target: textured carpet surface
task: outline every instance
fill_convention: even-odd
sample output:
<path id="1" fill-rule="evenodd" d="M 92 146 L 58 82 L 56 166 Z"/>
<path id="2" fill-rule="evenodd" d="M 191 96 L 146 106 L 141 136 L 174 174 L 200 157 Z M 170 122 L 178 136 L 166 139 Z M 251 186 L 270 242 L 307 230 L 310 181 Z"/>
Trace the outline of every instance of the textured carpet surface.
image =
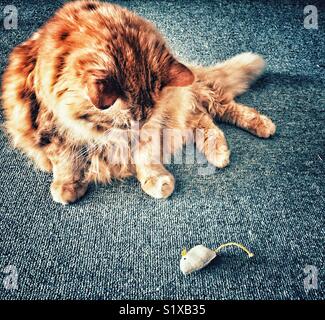
<path id="1" fill-rule="evenodd" d="M 0 299 L 85 299 L 159 299 L 163 298 L 240 299 L 323 299 L 325 295 L 324 208 L 325 174 L 324 41 L 324 8 L 318 2 L 319 18 L 319 30 L 308 30 L 303 27 L 303 7 L 311 3 L 286 1 L 195 1 L 119 1 L 124 5 L 153 21 L 167 38 L 175 53 L 184 60 L 210 64 L 244 51 L 255 51 L 265 56 L 268 66 L 265 74 L 239 101 L 255 107 L 273 118 L 278 127 L 277 135 L 269 140 L 262 140 L 231 126 L 221 125 L 227 136 L 232 152 L 231 164 L 228 168 L 206 175 L 199 174 L 198 168 L 203 165 L 169 165 L 177 180 L 176 192 L 166 201 L 154 200 L 143 193 L 135 179 L 91 188 L 86 197 L 76 204 L 64 207 L 51 201 L 49 190 L 52 175 L 36 172 L 20 153 L 11 149 L 4 134 L 0 134 Z M 14 46 L 29 36 L 61 5 L 60 1 L 11 1 L 1 0 L 0 15 L 6 4 L 15 4 L 19 10 L 18 30 L 6 30 L 0 25 L 0 54 L 1 72 L 5 67 L 7 55 Z M 238 250 L 228 249 L 206 269 L 186 277 L 179 272 L 180 249 L 202 243 L 211 248 L 228 241 L 242 242 L 254 251 L 255 257 L 251 259 Z M 304 290 L 305 265 L 315 266 L 318 271 L 318 289 Z M 1 282 L 5 282 L 9 264 L 16 267 L 18 274 L 18 290 L 6 290 Z"/>

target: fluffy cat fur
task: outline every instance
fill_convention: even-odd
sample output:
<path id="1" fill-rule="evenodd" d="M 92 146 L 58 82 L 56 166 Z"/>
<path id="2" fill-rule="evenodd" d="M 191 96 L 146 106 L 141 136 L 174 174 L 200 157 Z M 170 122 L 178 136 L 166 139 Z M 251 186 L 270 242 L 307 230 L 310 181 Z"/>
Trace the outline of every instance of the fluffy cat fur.
<path id="1" fill-rule="evenodd" d="M 85 194 L 90 182 L 108 183 L 112 178 L 120 179 L 133 175 L 137 177 L 146 193 L 156 198 L 166 198 L 173 192 L 175 181 L 171 173 L 164 167 L 159 145 L 162 137 L 166 140 L 164 153 L 171 154 L 182 148 L 182 144 L 194 140 L 198 149 L 203 152 L 210 163 L 219 168 L 228 166 L 230 154 L 224 134 L 214 122 L 213 118 L 233 124 L 263 138 L 267 138 L 275 133 L 275 126 L 269 118 L 260 114 L 254 109 L 235 102 L 234 98 L 245 91 L 251 82 L 263 72 L 264 62 L 260 56 L 250 53 L 244 53 L 211 67 L 187 66 L 177 61 L 170 51 L 161 35 L 151 23 L 129 11 L 116 5 L 94 1 L 77 1 L 66 4 L 42 27 L 32 37 L 16 47 L 11 54 L 2 82 L 2 99 L 5 116 L 5 125 L 14 145 L 31 158 L 39 169 L 53 173 L 51 193 L 54 200 L 63 204 L 72 203 Z M 181 139 L 172 139 L 173 131 L 164 129 L 176 129 L 182 132 L 193 132 L 198 129 L 204 133 L 200 140 L 195 134 L 183 134 Z M 158 133 L 158 139 L 153 139 L 153 132 Z"/>

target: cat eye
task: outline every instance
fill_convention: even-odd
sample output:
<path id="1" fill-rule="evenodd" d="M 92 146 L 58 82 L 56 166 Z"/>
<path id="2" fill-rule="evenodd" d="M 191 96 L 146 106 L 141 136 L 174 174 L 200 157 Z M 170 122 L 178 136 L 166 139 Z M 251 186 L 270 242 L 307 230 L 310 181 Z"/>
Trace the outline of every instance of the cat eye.
<path id="1" fill-rule="evenodd" d="M 100 108 L 100 109 L 104 110 L 107 109 L 111 107 L 111 105 L 105 105 Z"/>

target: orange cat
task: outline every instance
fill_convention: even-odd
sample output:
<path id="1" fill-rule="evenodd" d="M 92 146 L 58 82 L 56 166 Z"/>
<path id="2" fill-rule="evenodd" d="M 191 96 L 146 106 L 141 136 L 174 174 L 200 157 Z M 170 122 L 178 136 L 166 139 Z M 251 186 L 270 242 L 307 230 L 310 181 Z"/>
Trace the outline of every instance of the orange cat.
<path id="1" fill-rule="evenodd" d="M 275 126 L 270 119 L 251 108 L 234 102 L 234 97 L 244 92 L 252 81 L 261 73 L 264 67 L 263 58 L 251 53 L 244 53 L 212 67 L 187 66 L 177 61 L 170 51 L 161 35 L 151 23 L 119 6 L 95 1 L 75 1 L 67 4 L 28 40 L 15 48 L 10 56 L 9 63 L 3 78 L 2 98 L 6 121 L 6 128 L 16 146 L 32 159 L 40 169 L 53 172 L 51 191 L 54 200 L 63 204 L 74 202 L 86 192 L 89 183 L 94 182 L 106 183 L 112 179 L 136 175 L 146 193 L 157 198 L 167 198 L 174 191 L 174 178 L 163 165 L 162 149 L 165 155 L 173 153 L 182 147 L 183 143 L 194 140 L 199 150 L 203 152 L 210 163 L 219 168 L 225 167 L 229 162 L 230 152 L 223 132 L 215 125 L 213 118 L 232 123 L 260 137 L 267 138 L 275 133 Z M 174 138 L 175 132 L 181 132 L 181 139 Z M 196 130 L 203 132 L 199 140 Z M 162 137 L 164 141 L 164 148 L 160 147 Z"/>

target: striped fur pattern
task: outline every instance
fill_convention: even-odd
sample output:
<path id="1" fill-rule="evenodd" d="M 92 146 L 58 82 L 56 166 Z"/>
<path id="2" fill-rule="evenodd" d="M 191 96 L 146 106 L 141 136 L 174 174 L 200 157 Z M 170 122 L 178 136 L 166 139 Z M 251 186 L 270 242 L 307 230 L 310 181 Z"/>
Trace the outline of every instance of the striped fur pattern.
<path id="1" fill-rule="evenodd" d="M 205 154 L 209 162 L 221 169 L 228 165 L 230 153 L 224 134 L 214 122 L 213 117 L 233 124 L 265 139 L 275 134 L 275 126 L 270 119 L 251 108 L 234 102 L 234 98 L 246 90 L 251 82 L 260 75 L 264 67 L 264 61 L 260 56 L 250 53 L 244 53 L 211 67 L 184 65 L 174 57 L 162 36 L 150 22 L 119 6 L 97 1 L 74 1 L 66 4 L 42 27 L 27 40 L 12 50 L 2 84 L 2 103 L 5 115 L 5 126 L 13 144 L 33 160 L 37 168 L 54 174 L 50 192 L 54 200 L 63 204 L 71 203 L 84 195 L 90 182 L 107 183 L 112 179 L 121 179 L 133 175 L 138 178 L 144 191 L 155 198 L 166 198 L 174 191 L 174 178 L 165 167 L 158 151 L 162 136 L 173 143 L 166 143 L 168 154 L 172 154 L 182 147 L 183 143 L 194 140 L 199 150 Z M 193 132 L 197 129 L 202 129 L 203 138 L 197 139 L 195 134 L 185 134 L 179 142 L 172 139 L 173 131 Z"/>

